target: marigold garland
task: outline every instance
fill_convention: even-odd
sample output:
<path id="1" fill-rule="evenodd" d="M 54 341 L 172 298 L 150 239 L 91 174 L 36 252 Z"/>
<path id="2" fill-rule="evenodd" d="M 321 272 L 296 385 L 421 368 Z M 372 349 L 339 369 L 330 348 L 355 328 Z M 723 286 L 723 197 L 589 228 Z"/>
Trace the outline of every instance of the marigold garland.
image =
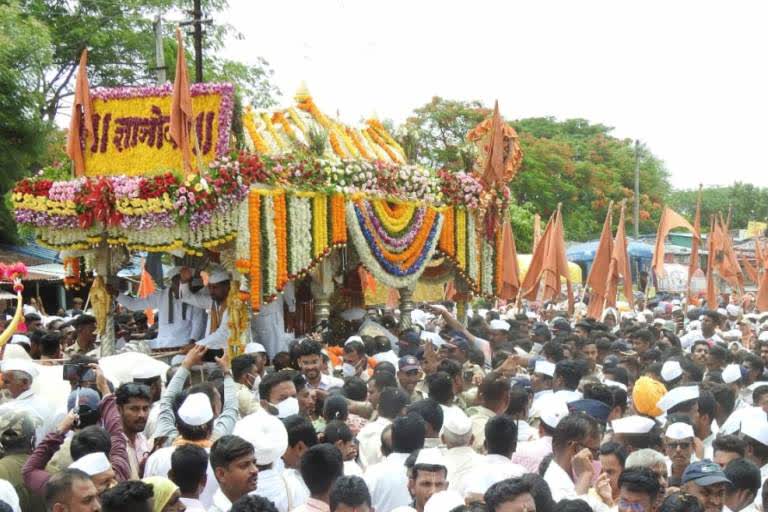
<path id="1" fill-rule="evenodd" d="M 361 142 L 359 136 L 355 131 L 350 128 L 346 128 L 347 133 L 351 139 L 361 157 L 367 160 L 371 160 L 372 158 Z"/>
<path id="2" fill-rule="evenodd" d="M 300 117 L 294 107 L 290 107 L 287 111 L 290 118 L 299 130 L 300 130 L 306 139 L 308 135 L 308 131 L 306 125 Z"/>
<path id="3" fill-rule="evenodd" d="M 252 109 L 249 105 L 246 109 L 245 115 L 242 118 L 245 129 L 253 145 L 255 151 L 261 154 L 268 154 L 270 151 L 266 142 L 259 133 L 254 122 L 252 113 Z"/>
<path id="4" fill-rule="evenodd" d="M 277 132 L 274 126 L 268 113 L 262 111 L 261 118 L 265 125 L 265 127 L 270 135 L 273 139 L 275 143 L 279 150 L 284 150 L 286 146 Z"/>
<path id="5" fill-rule="evenodd" d="M 379 147 L 385 151 L 390 160 L 397 162 L 401 160 L 394 152 L 389 146 L 384 139 L 382 139 L 375 129 L 369 128 L 364 130 Z"/>
<path id="6" fill-rule="evenodd" d="M 405 153 L 403 149 L 397 141 L 391 136 L 386 128 L 382 124 L 379 120 L 375 119 L 368 119 L 368 125 L 375 130 L 380 137 L 389 145 L 397 150 L 403 158 L 400 159 L 400 161 L 405 161 Z"/>
<path id="7" fill-rule="evenodd" d="M 501 246 L 502 236 L 502 229 L 497 229 L 496 231 L 494 243 L 495 260 L 494 277 L 494 291 L 501 290 L 502 286 L 502 250 L 500 250 Z"/>
<path id="8" fill-rule="evenodd" d="M 384 161 L 388 160 L 388 155 L 374 140 L 371 136 L 368 130 L 364 129 L 360 131 L 366 141 L 372 149 L 376 154 L 377 159 Z"/>
<path id="9" fill-rule="evenodd" d="M 456 255 L 455 248 L 455 207 L 447 207 L 443 213 L 444 220 L 443 221 L 443 226 L 438 244 L 439 250 L 448 256 L 453 257 Z"/>
<path id="10" fill-rule="evenodd" d="M 335 245 L 347 243 L 346 207 L 345 206 L 346 201 L 343 195 L 338 193 L 333 195 L 331 200 L 332 220 L 332 243 Z"/>
<path id="11" fill-rule="evenodd" d="M 369 202 L 373 207 L 378 217 L 386 231 L 391 234 L 399 233 L 406 229 L 411 222 L 416 211 L 416 206 L 413 204 L 393 203 L 383 200 L 370 200 Z"/>
<path id="12" fill-rule="evenodd" d="M 313 256 L 316 259 L 323 255 L 328 246 L 328 217 L 327 204 L 328 196 L 324 194 L 316 194 L 313 200 L 313 241 L 314 245 Z"/>
<path id="13" fill-rule="evenodd" d="M 467 213 L 465 209 L 461 208 L 457 208 L 456 213 L 456 255 L 455 253 L 456 260 L 460 268 L 465 269 L 467 265 L 467 241 L 466 237 L 467 233 Z"/>
<path id="14" fill-rule="evenodd" d="M 275 194 L 274 199 L 274 221 L 277 251 L 276 274 L 276 287 L 280 292 L 289 280 L 287 271 L 288 257 L 288 252 L 286 234 L 287 219 L 286 204 L 286 196 L 284 192 Z"/>
<path id="15" fill-rule="evenodd" d="M 335 154 L 341 158 L 345 158 L 346 156 L 345 152 L 342 149 L 335 131 L 329 131 L 329 141 L 333 150 Z"/>
<path id="16" fill-rule="evenodd" d="M 282 128 L 287 137 L 291 140 L 296 140 L 296 137 L 288 121 L 283 112 L 276 111 L 273 115 L 271 120 L 273 124 L 278 123 Z"/>

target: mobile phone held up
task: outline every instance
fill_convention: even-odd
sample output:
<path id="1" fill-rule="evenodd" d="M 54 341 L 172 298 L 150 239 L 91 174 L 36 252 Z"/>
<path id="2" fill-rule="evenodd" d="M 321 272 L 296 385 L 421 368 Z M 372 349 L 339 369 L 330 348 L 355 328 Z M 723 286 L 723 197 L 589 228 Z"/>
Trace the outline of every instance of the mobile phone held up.
<path id="1" fill-rule="evenodd" d="M 91 380 L 95 380 L 95 373 L 86 363 L 64 363 L 63 367 L 62 378 L 68 381 L 78 381 L 78 382 Z"/>

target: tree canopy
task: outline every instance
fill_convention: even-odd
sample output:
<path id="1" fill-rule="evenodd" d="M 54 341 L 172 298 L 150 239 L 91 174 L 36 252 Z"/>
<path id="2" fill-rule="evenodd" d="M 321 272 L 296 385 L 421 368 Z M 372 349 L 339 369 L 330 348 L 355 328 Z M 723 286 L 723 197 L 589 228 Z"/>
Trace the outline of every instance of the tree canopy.
<path id="1" fill-rule="evenodd" d="M 628 200 L 628 213 L 632 211 L 635 158 L 634 141 L 613 137 L 611 128 L 601 124 L 592 124 L 582 119 L 556 120 L 550 117 L 508 121 L 518 132 L 524 155 L 522 167 L 510 186 L 513 198 L 512 219 L 520 251 L 530 251 L 532 227 L 528 225 L 537 211 L 545 222 L 560 202 L 563 206 L 566 233 L 569 240 L 587 240 L 598 236 L 610 201 Z M 427 166 L 457 170 L 470 168 L 475 157 L 465 138 L 467 132 L 490 114 L 491 110 L 478 101 L 455 101 L 436 97 L 415 111 L 398 132 L 411 158 Z M 640 215 L 642 232 L 654 232 L 669 186 L 666 170 L 662 162 L 642 147 L 640 171 L 641 180 Z"/>
<path id="2" fill-rule="evenodd" d="M 710 187 L 702 189 L 702 229 L 708 229 L 710 216 L 720 213 L 725 217 L 729 209 L 732 208 L 731 228 L 746 228 L 750 221 L 756 221 L 765 222 L 768 218 L 768 188 L 758 187 L 751 184 L 737 182 L 730 186 Z M 669 195 L 668 204 L 678 212 L 690 219 L 694 217 L 698 193 L 698 189 L 675 190 Z"/>

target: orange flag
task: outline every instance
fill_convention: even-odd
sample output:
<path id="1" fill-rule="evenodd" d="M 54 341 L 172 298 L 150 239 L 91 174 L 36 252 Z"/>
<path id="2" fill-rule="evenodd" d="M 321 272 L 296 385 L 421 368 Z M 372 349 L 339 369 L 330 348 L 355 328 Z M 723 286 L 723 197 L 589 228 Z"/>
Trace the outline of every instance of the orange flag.
<path id="1" fill-rule="evenodd" d="M 758 293 L 756 304 L 756 307 L 759 312 L 763 312 L 768 311 L 768 261 L 766 261 L 762 247 L 758 238 L 755 239 L 756 249 L 755 249 L 758 267 L 758 272 L 762 271 L 759 276 Z"/>
<path id="2" fill-rule="evenodd" d="M 519 270 L 518 266 L 516 248 L 510 220 L 506 217 L 503 223 L 502 234 L 502 285 L 499 291 L 499 298 L 503 300 L 511 301 L 516 298 L 520 287 Z"/>
<path id="3" fill-rule="evenodd" d="M 181 150 L 184 173 L 192 172 L 192 152 L 190 142 L 190 128 L 193 117 L 192 100 L 188 82 L 186 61 L 181 30 L 177 26 L 176 35 L 178 46 L 176 68 L 170 116 L 170 136 Z"/>
<path id="4" fill-rule="evenodd" d="M 757 268 L 754 267 L 746 257 L 742 255 L 741 258 L 743 268 L 747 275 L 754 283 L 758 283 L 759 279 L 758 272 Z"/>
<path id="5" fill-rule="evenodd" d="M 619 278 L 623 279 L 624 289 L 624 295 L 630 307 L 633 307 L 632 281 L 630 261 L 628 253 L 628 247 L 625 229 L 625 203 L 622 202 L 620 217 L 612 252 L 607 282 L 607 303 L 615 307 Z"/>
<path id="6" fill-rule="evenodd" d="M 377 283 L 375 279 L 371 273 L 361 264 L 358 268 L 358 272 L 363 292 L 369 289 L 371 293 L 375 294 L 377 290 Z"/>
<path id="7" fill-rule="evenodd" d="M 612 214 L 613 202 L 611 202 L 607 211 L 597 250 L 594 257 L 586 283 L 590 291 L 590 298 L 586 316 L 599 320 L 601 317 L 606 297 L 606 293 L 608 274 L 613 247 L 612 232 Z"/>
<path id="8" fill-rule="evenodd" d="M 444 300 L 453 300 L 457 293 L 454 280 L 450 279 L 446 284 L 444 288 Z"/>
<path id="9" fill-rule="evenodd" d="M 718 238 L 719 238 L 715 222 L 714 214 L 711 218 L 711 225 L 708 240 L 708 254 L 706 280 L 707 288 L 706 293 L 707 307 L 710 309 L 716 309 L 718 304 L 717 301 L 717 292 L 714 274 L 715 259 L 716 251 L 716 244 L 719 243 Z"/>
<path id="10" fill-rule="evenodd" d="M 146 270 L 142 261 L 142 267 L 139 285 L 137 292 L 140 298 L 146 298 L 155 292 L 156 288 L 155 284 L 150 274 Z M 145 310 L 148 325 L 154 324 L 154 311 L 151 307 Z"/>
<path id="11" fill-rule="evenodd" d="M 66 150 L 67 154 L 74 162 L 76 177 L 83 176 L 85 171 L 85 163 L 83 151 L 83 145 L 89 134 L 92 138 L 95 133 L 92 115 L 92 104 L 90 94 L 90 88 L 87 75 L 87 49 L 84 49 L 81 54 L 75 85 L 75 94 L 72 106 L 72 111 L 67 139 Z M 81 141 L 81 131 L 84 136 Z"/>
<path id="12" fill-rule="evenodd" d="M 664 254 L 665 240 L 670 231 L 675 228 L 685 228 L 692 232 L 695 237 L 699 236 L 691 224 L 676 212 L 666 206 L 660 220 L 656 240 L 652 264 L 652 268 L 657 276 L 662 276 L 665 274 L 663 265 L 664 261 Z"/>
<path id="13" fill-rule="evenodd" d="M 538 300 L 539 290 L 542 285 L 541 300 L 545 301 L 557 298 L 561 291 L 561 277 L 566 279 L 569 311 L 573 311 L 573 299 L 572 286 L 568 270 L 564 238 L 564 231 L 559 204 L 558 209 L 549 220 L 541 240 L 534 253 L 526 275 L 521 287 L 523 296 L 530 300 Z"/>
<path id="14" fill-rule="evenodd" d="M 744 285 L 744 276 L 733 248 L 732 241 L 727 229 L 728 224 L 723 222 L 722 216 L 719 219 L 719 243 L 716 247 L 716 254 L 715 263 L 720 276 L 734 288 L 743 291 Z"/>
<path id="15" fill-rule="evenodd" d="M 503 183 L 504 169 L 505 160 L 503 138 L 503 122 L 499 112 L 498 101 L 496 101 L 491 126 L 491 137 L 489 142 L 490 146 L 482 179 L 483 184 L 488 189 L 494 188 Z"/>
<path id="16" fill-rule="evenodd" d="M 758 271 L 762 269 L 766 263 L 764 254 L 761 242 L 760 243 L 759 237 L 755 237 L 754 241 L 755 247 L 755 257 L 757 261 L 757 265 Z"/>
<path id="17" fill-rule="evenodd" d="M 699 253 L 701 230 L 701 209 L 702 189 L 702 185 L 700 185 L 698 193 L 696 210 L 694 222 L 694 233 L 695 235 L 692 240 L 691 253 L 689 264 L 688 279 L 687 288 L 688 286 L 688 296 L 691 297 L 690 287 L 692 278 L 694 274 L 699 268 L 700 264 Z"/>

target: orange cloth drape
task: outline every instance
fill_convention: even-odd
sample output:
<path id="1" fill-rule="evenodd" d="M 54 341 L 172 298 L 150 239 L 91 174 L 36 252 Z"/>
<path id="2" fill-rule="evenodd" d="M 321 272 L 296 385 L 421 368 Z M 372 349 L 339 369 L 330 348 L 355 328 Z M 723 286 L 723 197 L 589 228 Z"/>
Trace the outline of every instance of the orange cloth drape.
<path id="1" fill-rule="evenodd" d="M 747 258 L 742 255 L 741 258 L 742 265 L 747 275 L 753 282 L 758 283 L 759 279 L 758 270 L 750 262 Z"/>
<path id="2" fill-rule="evenodd" d="M 503 122 L 499 112 L 498 101 L 496 101 L 492 120 L 490 144 L 488 156 L 482 178 L 482 181 L 486 189 L 492 189 L 502 184 L 504 180 L 504 166 L 505 166 Z"/>
<path id="3" fill-rule="evenodd" d="M 689 298 L 691 296 L 690 287 L 691 281 L 694 274 L 700 267 L 699 251 L 701 232 L 701 210 L 702 188 L 700 184 L 697 200 L 697 204 L 694 222 L 694 233 L 695 235 L 692 240 L 691 253 L 689 264 L 688 279 L 687 285 Z"/>
<path id="4" fill-rule="evenodd" d="M 83 145 L 89 134 L 92 138 L 95 133 L 92 115 L 92 104 L 90 94 L 90 89 L 87 74 L 87 62 L 88 52 L 85 48 L 81 54 L 75 85 L 75 91 L 66 147 L 67 155 L 74 161 L 75 177 L 83 176 L 85 172 L 85 161 L 83 151 Z M 81 132 L 85 133 L 81 142 Z"/>
<path id="5" fill-rule="evenodd" d="M 613 203 L 611 202 L 608 208 L 605 219 L 599 242 L 586 283 L 590 291 L 590 298 L 587 311 L 587 316 L 599 320 L 605 305 L 609 269 L 613 247 L 612 230 L 612 213 Z"/>
<path id="6" fill-rule="evenodd" d="M 693 233 L 694 237 L 698 236 L 693 226 L 684 218 L 666 206 L 660 220 L 656 240 L 652 264 L 652 268 L 657 276 L 664 276 L 664 252 L 665 240 L 670 231 L 673 229 L 682 227 L 687 229 Z"/>
<path id="7" fill-rule="evenodd" d="M 718 304 L 717 301 L 717 292 L 714 274 L 714 263 L 716 251 L 715 248 L 717 241 L 718 235 L 715 223 L 715 219 L 712 215 L 710 227 L 710 233 L 708 239 L 708 254 L 706 280 L 707 287 L 706 291 L 707 307 L 710 309 L 716 309 Z"/>
<path id="8" fill-rule="evenodd" d="M 192 172 L 192 152 L 190 142 L 190 128 L 193 117 L 192 100 L 189 86 L 183 41 L 180 28 L 177 27 L 176 33 L 177 43 L 177 59 L 170 117 L 169 131 L 172 138 L 181 150 L 184 173 Z"/>
<path id="9" fill-rule="evenodd" d="M 140 298 L 147 298 L 156 291 L 156 286 L 150 274 L 146 270 L 142 261 L 142 266 L 138 291 L 137 291 Z M 147 316 L 147 321 L 148 325 L 153 325 L 155 321 L 154 309 L 148 308 L 144 311 Z"/>
<path id="10" fill-rule="evenodd" d="M 608 275 L 607 292 L 607 303 L 612 306 L 616 306 L 616 298 L 619 278 L 623 279 L 624 289 L 624 295 L 630 307 L 633 307 L 632 282 L 630 260 L 628 254 L 628 247 L 625 228 L 625 204 L 622 204 L 619 222 L 613 247 Z"/>
<path id="11" fill-rule="evenodd" d="M 520 286 L 519 270 L 518 266 L 516 248 L 510 220 L 505 217 L 502 230 L 502 286 L 498 293 L 500 299 L 511 301 L 516 299 Z"/>
<path id="12" fill-rule="evenodd" d="M 525 278 L 521 286 L 523 296 L 530 300 L 538 300 L 540 286 L 544 285 L 541 294 L 541 300 L 545 301 L 557 298 L 561 290 L 561 277 L 566 279 L 569 311 L 573 311 L 573 297 L 572 286 L 568 269 L 565 247 L 563 223 L 559 205 L 557 210 L 550 219 L 545 229 L 542 239 L 534 252 Z"/>

